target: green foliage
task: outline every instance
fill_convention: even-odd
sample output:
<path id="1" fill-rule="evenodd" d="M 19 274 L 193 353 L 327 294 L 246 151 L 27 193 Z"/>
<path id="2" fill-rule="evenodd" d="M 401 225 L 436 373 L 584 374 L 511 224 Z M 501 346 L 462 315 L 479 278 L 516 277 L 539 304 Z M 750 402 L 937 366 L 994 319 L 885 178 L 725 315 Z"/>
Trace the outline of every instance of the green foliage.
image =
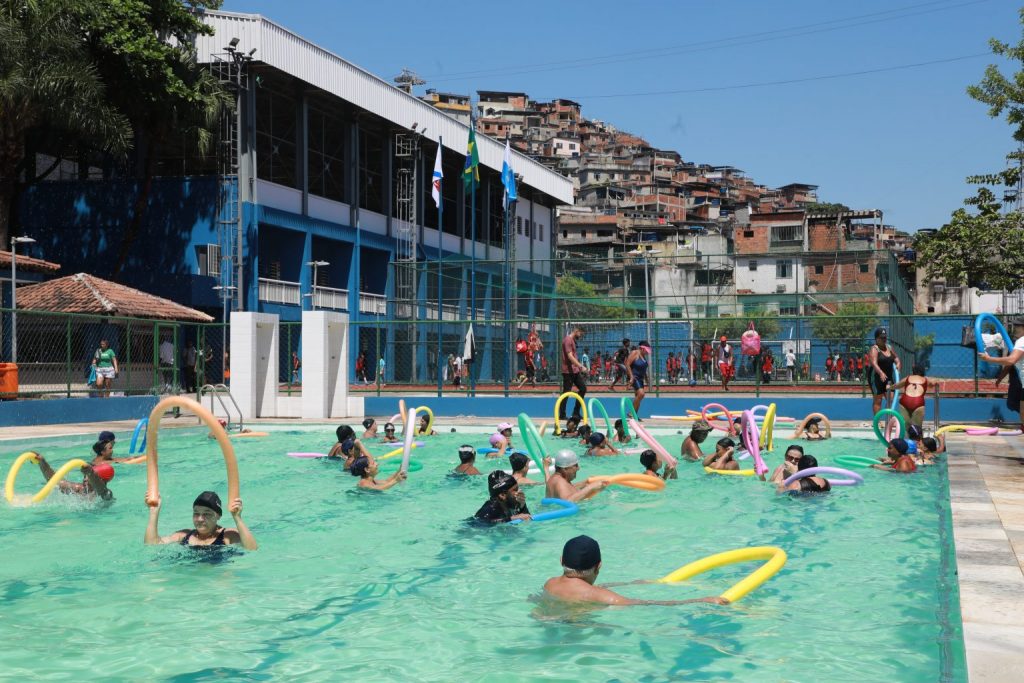
<path id="1" fill-rule="evenodd" d="M 926 335 L 919 335 L 915 337 L 914 350 L 917 351 L 922 351 L 926 349 L 929 349 L 934 346 L 935 338 L 935 333 L 930 333 Z"/>
<path id="2" fill-rule="evenodd" d="M 778 312 L 768 312 L 758 311 L 742 317 L 725 317 L 693 320 L 694 337 L 699 340 L 714 340 L 723 335 L 727 336 L 731 340 L 736 340 L 748 329 L 749 323 L 753 322 L 755 329 L 765 341 L 777 337 L 781 328 L 778 318 Z"/>
<path id="3" fill-rule="evenodd" d="M 555 293 L 559 300 L 558 309 L 559 315 L 572 320 L 623 319 L 629 317 L 624 308 L 605 305 L 610 300 L 597 294 L 592 284 L 576 276 L 564 276 L 559 278 L 556 288 Z"/>
<path id="4" fill-rule="evenodd" d="M 842 212 L 846 212 L 852 210 L 846 205 L 841 203 L 825 202 L 816 202 L 805 205 L 805 208 L 808 214 L 832 214 Z"/>
<path id="5" fill-rule="evenodd" d="M 834 315 L 819 314 L 810 319 L 814 335 L 825 342 L 830 350 L 860 351 L 873 331 L 878 326 L 877 305 L 865 302 L 853 302 L 840 305 Z"/>

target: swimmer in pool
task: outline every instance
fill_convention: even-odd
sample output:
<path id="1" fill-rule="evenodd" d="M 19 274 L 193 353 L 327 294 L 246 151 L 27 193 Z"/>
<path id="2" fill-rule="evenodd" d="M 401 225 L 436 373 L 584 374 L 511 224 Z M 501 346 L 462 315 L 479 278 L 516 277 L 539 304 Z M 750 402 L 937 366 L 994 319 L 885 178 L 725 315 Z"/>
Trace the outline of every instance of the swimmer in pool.
<path id="1" fill-rule="evenodd" d="M 819 476 L 810 476 L 802 478 L 787 485 L 783 483 L 779 483 L 777 487 L 777 493 L 798 491 L 803 492 L 823 493 L 831 490 L 831 486 L 827 479 Z M 818 467 L 817 459 L 813 456 L 808 454 L 800 457 L 798 461 L 797 468 L 798 472 L 804 470 Z"/>
<path id="2" fill-rule="evenodd" d="M 436 435 L 436 431 L 429 428 L 430 419 L 428 415 L 424 414 L 419 417 L 419 421 L 416 432 L 417 435 L 428 436 Z"/>
<path id="3" fill-rule="evenodd" d="M 70 482 L 63 478 L 57 485 L 57 490 L 63 494 L 80 496 L 88 498 L 98 497 L 105 501 L 113 500 L 113 495 L 106 485 L 114 476 L 114 468 L 105 462 L 101 462 L 93 465 L 82 466 L 83 479 L 82 483 Z M 46 483 L 54 476 L 55 471 L 41 454 L 37 454 L 37 462 Z"/>
<path id="4" fill-rule="evenodd" d="M 368 417 L 363 420 L 362 425 L 364 428 L 364 433 L 361 438 L 366 439 L 376 438 L 378 435 L 378 424 L 375 419 Z"/>
<path id="5" fill-rule="evenodd" d="M 520 486 L 526 486 L 543 485 L 544 482 L 533 481 L 527 477 L 531 461 L 529 457 L 522 453 L 516 452 L 509 455 L 509 461 L 512 472 L 512 476 L 516 479 Z M 550 458 L 545 458 L 543 461 L 546 467 L 550 462 Z"/>
<path id="6" fill-rule="evenodd" d="M 916 471 L 916 465 L 913 456 L 909 455 L 909 445 L 903 438 L 894 438 L 889 443 L 887 447 L 886 460 L 877 465 L 872 465 L 873 468 L 889 471 L 894 471 L 902 473 L 911 473 Z"/>
<path id="7" fill-rule="evenodd" d="M 770 482 L 780 486 L 784 480 L 798 471 L 800 458 L 805 454 L 802 446 L 794 444 L 788 447 L 784 455 L 784 462 L 775 469 L 770 478 Z"/>
<path id="8" fill-rule="evenodd" d="M 716 444 L 715 452 L 709 455 L 704 458 L 703 465 L 712 469 L 721 470 L 740 470 L 739 464 L 734 457 L 736 443 L 731 438 L 726 437 L 719 440 Z"/>
<path id="9" fill-rule="evenodd" d="M 606 456 L 619 455 L 620 451 L 613 446 L 602 432 L 595 432 L 588 438 L 588 448 L 585 455 L 594 456 Z"/>
<path id="10" fill-rule="evenodd" d="M 691 427 L 690 433 L 684 440 L 681 446 L 680 454 L 682 458 L 692 462 L 704 459 L 705 455 L 699 445 L 704 442 L 712 431 L 712 427 L 704 420 L 694 421 Z"/>
<path id="11" fill-rule="evenodd" d="M 336 457 L 345 459 L 341 469 L 349 471 L 356 458 L 361 456 L 361 454 L 355 446 L 355 440 L 350 438 L 345 440 L 341 445 L 339 455 Z"/>
<path id="12" fill-rule="evenodd" d="M 831 430 L 830 425 L 826 423 L 826 431 L 822 433 L 821 428 L 822 419 L 819 417 L 813 417 L 795 431 L 793 438 L 805 438 L 808 440 L 822 440 L 831 438 Z"/>
<path id="13" fill-rule="evenodd" d="M 616 419 L 613 425 L 614 432 L 614 436 L 613 440 L 618 443 L 627 443 L 631 442 L 631 435 L 626 434 L 622 419 Z"/>
<path id="14" fill-rule="evenodd" d="M 374 478 L 379 470 L 379 465 L 374 457 L 360 456 L 354 460 L 349 470 L 352 475 L 360 478 L 357 487 L 375 490 L 386 490 L 406 479 L 406 473 L 400 469 L 384 480 L 379 482 Z"/>
<path id="15" fill-rule="evenodd" d="M 381 440 L 384 443 L 397 443 L 401 441 L 395 436 L 396 429 L 395 424 L 389 422 L 384 425 L 384 434 Z"/>
<path id="16" fill-rule="evenodd" d="M 578 438 L 578 431 L 580 419 L 574 416 L 566 417 L 565 428 L 560 432 L 555 435 L 560 436 L 563 438 Z"/>
<path id="17" fill-rule="evenodd" d="M 370 457 L 372 455 L 357 437 L 354 431 L 350 426 L 343 425 L 336 428 L 336 433 L 337 441 L 328 454 L 327 458 L 337 458 L 342 457 L 342 446 L 348 440 L 352 440 L 359 455 Z"/>
<path id="18" fill-rule="evenodd" d="M 589 498 L 606 488 L 608 484 L 604 481 L 592 481 L 588 478 L 578 486 L 572 483 L 579 471 L 579 456 L 570 449 L 564 449 L 555 454 L 554 461 L 555 471 L 548 477 L 546 485 L 546 497 L 557 498 L 573 502 Z"/>
<path id="19" fill-rule="evenodd" d="M 551 578 L 544 585 L 544 590 L 547 595 L 555 599 L 566 602 L 589 603 L 620 606 L 647 605 L 661 605 L 668 606 L 702 602 L 718 604 L 728 604 L 729 600 L 719 597 L 710 597 L 686 600 L 637 600 L 628 598 L 603 587 L 594 585 L 602 565 L 600 547 L 597 541 L 584 535 L 570 539 L 564 546 L 561 559 L 563 572 L 561 576 Z M 650 581 L 638 581 L 632 583 L 650 583 Z"/>
<path id="20" fill-rule="evenodd" d="M 458 455 L 461 463 L 455 468 L 454 473 L 462 475 L 483 475 L 475 466 L 476 452 L 474 447 L 468 444 L 464 444 L 458 448 Z"/>
<path id="21" fill-rule="evenodd" d="M 247 550 L 257 550 L 258 544 L 242 518 L 242 500 L 238 497 L 231 502 L 229 509 L 237 528 L 226 528 L 219 525 L 222 512 L 221 500 L 215 492 L 205 490 L 193 502 L 193 522 L 194 528 L 177 531 L 168 536 L 161 537 L 158 530 L 158 522 L 162 501 L 159 497 L 154 501 L 146 501 L 156 503 L 149 507 L 149 520 L 145 535 L 145 544 L 170 544 L 177 543 L 188 546 L 219 546 L 240 544 Z"/>
<path id="22" fill-rule="evenodd" d="M 114 442 L 109 440 L 99 440 L 93 445 L 92 449 L 94 457 L 91 463 L 94 466 L 103 463 L 118 463 L 125 462 L 133 458 L 114 458 L 113 455 Z"/>
<path id="23" fill-rule="evenodd" d="M 578 445 L 587 446 L 589 449 L 591 436 L 595 433 L 589 425 L 580 425 L 577 429 L 576 434 L 579 438 Z"/>
<path id="24" fill-rule="evenodd" d="M 488 475 L 488 486 L 489 498 L 474 515 L 475 519 L 490 523 L 508 522 L 512 520 L 530 520 L 532 517 L 525 502 L 525 497 L 516 480 L 513 476 L 501 470 L 495 470 Z"/>
<path id="25" fill-rule="evenodd" d="M 487 458 L 495 458 L 504 457 L 507 450 L 512 447 L 511 439 L 514 425 L 504 422 L 497 426 L 497 430 L 489 437 L 489 442 L 493 448 L 498 449 L 494 452 L 488 454 Z"/>

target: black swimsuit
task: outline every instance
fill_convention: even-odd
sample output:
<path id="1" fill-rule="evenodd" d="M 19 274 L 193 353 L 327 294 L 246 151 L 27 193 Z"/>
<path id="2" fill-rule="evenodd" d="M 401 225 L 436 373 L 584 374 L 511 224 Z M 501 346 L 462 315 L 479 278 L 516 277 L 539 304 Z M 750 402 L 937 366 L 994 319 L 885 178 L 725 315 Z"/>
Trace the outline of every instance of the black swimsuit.
<path id="1" fill-rule="evenodd" d="M 873 395 L 880 395 L 885 393 L 888 386 L 894 382 L 895 359 L 895 352 L 892 348 L 887 346 L 886 350 L 889 354 L 885 354 L 876 344 L 877 352 L 877 364 L 881 370 L 887 377 L 884 382 L 872 366 L 871 370 L 870 384 Z"/>
<path id="2" fill-rule="evenodd" d="M 222 527 L 213 542 L 207 545 L 210 546 L 223 546 L 227 545 L 224 540 L 226 529 Z M 182 539 L 180 543 L 185 546 L 196 547 L 208 547 L 205 545 L 191 545 L 188 541 L 197 531 L 193 529 L 187 531 L 185 536 Z"/>
<path id="3" fill-rule="evenodd" d="M 825 486 L 823 487 L 818 484 L 810 477 L 806 477 L 799 480 L 800 488 L 800 492 L 829 492 L 831 487 L 827 479 L 825 482 Z"/>

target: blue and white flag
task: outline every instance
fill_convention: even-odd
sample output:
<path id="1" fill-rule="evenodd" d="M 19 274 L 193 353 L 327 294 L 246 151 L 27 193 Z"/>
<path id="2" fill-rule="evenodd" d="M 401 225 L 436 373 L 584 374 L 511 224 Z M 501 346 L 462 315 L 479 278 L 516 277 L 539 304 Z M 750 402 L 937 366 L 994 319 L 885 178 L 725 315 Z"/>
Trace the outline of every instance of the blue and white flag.
<path id="1" fill-rule="evenodd" d="M 515 175 L 511 165 L 511 152 L 509 139 L 507 137 L 501 176 L 504 189 L 504 202 L 506 206 L 512 202 L 517 200 Z"/>
<path id="2" fill-rule="evenodd" d="M 438 209 L 441 209 L 441 183 L 443 178 L 442 167 L 442 146 L 439 142 L 433 173 L 431 195 Z"/>

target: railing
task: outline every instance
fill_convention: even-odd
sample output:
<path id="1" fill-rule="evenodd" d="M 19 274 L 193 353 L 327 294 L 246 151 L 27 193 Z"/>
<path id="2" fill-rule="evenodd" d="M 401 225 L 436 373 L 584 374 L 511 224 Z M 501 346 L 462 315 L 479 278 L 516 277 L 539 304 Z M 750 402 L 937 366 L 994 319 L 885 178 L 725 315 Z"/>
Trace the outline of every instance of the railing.
<path id="1" fill-rule="evenodd" d="M 383 295 L 360 292 L 359 299 L 359 309 L 361 313 L 383 315 L 387 315 L 387 298 Z"/>
<path id="2" fill-rule="evenodd" d="M 349 291 L 346 289 L 340 289 L 321 286 L 316 286 L 314 289 L 314 307 L 322 309 L 348 310 L 348 299 Z"/>
<path id="3" fill-rule="evenodd" d="M 266 278 L 259 278 L 259 300 L 264 302 L 297 305 L 301 305 L 301 289 L 299 283 L 278 280 Z"/>

